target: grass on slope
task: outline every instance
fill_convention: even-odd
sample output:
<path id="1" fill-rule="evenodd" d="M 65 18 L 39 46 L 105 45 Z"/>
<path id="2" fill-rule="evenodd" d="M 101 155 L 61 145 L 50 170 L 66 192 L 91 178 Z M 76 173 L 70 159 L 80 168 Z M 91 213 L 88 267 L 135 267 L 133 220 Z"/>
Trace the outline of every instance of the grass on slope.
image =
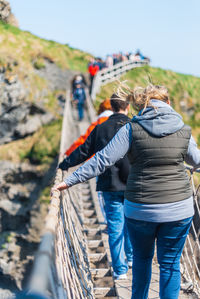
<path id="1" fill-rule="evenodd" d="M 41 77 L 34 71 L 44 67 L 47 60 L 54 63 L 59 67 L 66 70 L 68 69 L 82 72 L 86 71 L 88 62 L 91 56 L 90 54 L 84 52 L 56 42 L 43 39 L 36 36 L 27 31 L 23 31 L 18 28 L 0 21 L 0 41 L 1 45 L 0 50 L 0 68 L 5 68 L 6 72 L 5 77 L 9 79 L 16 75 L 23 84 L 28 92 L 27 101 L 35 102 L 38 97 L 44 90 L 48 90 L 48 81 Z M 49 99 L 52 105 L 52 96 L 49 90 L 49 95 L 45 98 Z M 48 110 L 48 103 L 47 108 Z"/>
<path id="2" fill-rule="evenodd" d="M 0 160 L 8 160 L 12 161 L 16 163 L 25 162 L 30 162 L 34 164 L 38 165 L 41 170 L 46 170 L 49 164 L 51 164 L 53 160 L 59 151 L 60 140 L 62 120 L 61 118 L 48 125 L 43 126 L 36 132 L 31 136 L 26 137 L 26 138 L 11 142 L 11 143 L 0 146 Z"/>
<path id="3" fill-rule="evenodd" d="M 3 46 L 0 50 L 1 63 L 6 62 L 8 57 L 9 58 L 17 59 L 19 63 L 23 66 L 30 68 L 36 59 L 40 59 L 45 58 L 55 63 L 62 68 L 76 70 L 83 72 L 85 72 L 87 67 L 87 63 L 91 55 L 76 49 L 71 48 L 67 45 L 60 44 L 56 42 L 40 38 L 34 35 L 29 32 L 23 31 L 18 28 L 0 21 L 0 41 Z M 42 67 L 42 61 L 40 61 L 40 67 Z"/>
<path id="4" fill-rule="evenodd" d="M 183 117 L 184 121 L 192 127 L 192 132 L 200 146 L 200 78 L 189 75 L 186 75 L 159 68 L 154 68 L 147 66 L 141 68 L 136 68 L 130 71 L 125 75 L 120 78 L 120 80 L 127 80 L 128 85 L 133 88 L 137 86 L 145 87 L 149 81 L 149 74 L 151 78 L 153 83 L 153 84 L 164 85 L 168 88 L 170 95 L 171 102 L 176 111 L 180 113 Z M 113 93 L 117 86 L 117 82 L 113 82 L 102 87 L 100 92 L 97 96 L 97 103 L 102 99 L 109 97 Z"/>
<path id="5" fill-rule="evenodd" d="M 80 72 L 86 72 L 87 64 L 91 55 L 65 45 L 60 44 L 56 42 L 43 39 L 34 35 L 29 32 L 23 31 L 16 27 L 4 23 L 0 21 L 0 68 L 5 68 L 6 72 L 5 75 L 7 79 L 17 76 L 27 91 L 26 101 L 36 102 L 41 100 L 46 110 L 50 111 L 54 115 L 57 120 L 52 123 L 41 128 L 31 136 L 0 146 L 0 160 L 9 160 L 15 162 L 29 161 L 38 165 L 42 168 L 48 167 L 59 150 L 61 125 L 60 108 L 58 104 L 57 96 L 65 92 L 60 90 L 52 91 L 48 86 L 48 81 L 36 74 L 35 69 L 39 69 L 43 68 L 45 64 L 45 60 L 51 61 L 61 68 L 64 69 L 76 70 Z"/>

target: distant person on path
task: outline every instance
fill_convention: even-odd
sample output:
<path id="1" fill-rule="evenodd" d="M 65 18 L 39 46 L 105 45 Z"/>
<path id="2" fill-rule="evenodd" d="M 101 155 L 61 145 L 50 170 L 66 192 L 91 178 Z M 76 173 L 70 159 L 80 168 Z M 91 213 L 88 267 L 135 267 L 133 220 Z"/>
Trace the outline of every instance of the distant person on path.
<path id="1" fill-rule="evenodd" d="M 71 91 L 73 96 L 74 90 L 76 89 L 77 81 L 79 85 L 81 82 L 82 87 L 85 87 L 83 88 L 87 87 L 87 85 L 84 75 L 80 74 L 76 75 L 75 75 L 71 82 Z"/>
<path id="2" fill-rule="evenodd" d="M 96 57 L 96 62 L 99 67 L 99 70 L 101 70 L 105 68 L 105 63 L 99 56 L 97 59 Z"/>
<path id="3" fill-rule="evenodd" d="M 111 55 L 107 55 L 106 62 L 106 66 L 107 68 L 111 68 L 113 65 L 113 57 Z"/>
<path id="4" fill-rule="evenodd" d="M 88 71 L 90 75 L 90 85 L 89 92 L 91 96 L 91 94 L 93 82 L 95 76 L 99 70 L 99 67 L 94 58 L 93 57 L 90 61 L 89 65 L 88 66 Z"/>
<path id="5" fill-rule="evenodd" d="M 151 276 L 152 261 L 156 242 L 157 246 L 157 257 L 160 268 L 160 299 L 178 299 L 179 295 L 181 278 L 180 271 L 180 259 L 186 238 L 189 232 L 194 213 L 192 192 L 184 161 L 195 167 L 200 167 L 200 152 L 191 134 L 191 129 L 183 123 L 182 117 L 171 108 L 168 90 L 163 86 L 150 85 L 145 88 L 137 88 L 133 91 L 128 88 L 119 89 L 118 95 L 121 99 L 133 101 L 134 107 L 139 110 L 139 114 L 133 118 L 131 122 L 123 126 L 105 148 L 100 151 L 91 159 L 55 188 L 57 190 L 61 190 L 99 175 L 128 153 L 131 169 L 128 179 L 125 195 L 125 215 L 127 220 L 129 232 L 133 248 L 133 272 L 132 299 L 147 299 Z"/>
<path id="6" fill-rule="evenodd" d="M 86 95 L 85 90 L 83 86 L 82 80 L 75 80 L 74 85 L 75 83 L 75 88 L 73 92 L 73 102 L 77 105 L 79 120 L 80 122 L 84 117 L 84 106 L 86 99 Z"/>
<path id="7" fill-rule="evenodd" d="M 128 59 L 126 55 L 122 55 L 122 62 L 129 60 Z"/>
<path id="8" fill-rule="evenodd" d="M 116 65 L 118 63 L 117 54 L 114 53 L 113 56 L 113 65 Z"/>
<path id="9" fill-rule="evenodd" d="M 124 216 L 124 193 L 126 186 L 126 182 L 130 167 L 127 155 L 97 178 L 97 191 L 101 191 L 102 193 L 105 204 L 105 208 L 107 223 L 110 248 L 115 279 L 127 279 L 126 274 L 128 270 L 128 266 L 132 266 L 132 247 L 129 238 Z M 75 166 L 85 161 L 100 150 L 106 146 L 120 128 L 130 120 L 127 115 L 129 108 L 129 103 L 122 101 L 114 94 L 113 94 L 110 100 L 114 114 L 109 117 L 109 119 L 100 125 L 96 126 L 95 128 L 88 137 L 84 144 L 79 147 L 68 157 L 61 162 L 59 166 L 62 170 L 66 170 L 70 167 Z M 127 263 L 125 260 L 125 253 L 127 258 Z"/>

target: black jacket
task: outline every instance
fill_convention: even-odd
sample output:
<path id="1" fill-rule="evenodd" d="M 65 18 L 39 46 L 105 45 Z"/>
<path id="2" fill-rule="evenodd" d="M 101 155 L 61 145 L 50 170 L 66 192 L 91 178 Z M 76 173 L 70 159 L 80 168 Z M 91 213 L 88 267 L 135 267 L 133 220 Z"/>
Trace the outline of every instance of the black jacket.
<path id="1" fill-rule="evenodd" d="M 85 161 L 89 158 L 94 154 L 104 148 L 114 136 L 117 132 L 122 126 L 131 120 L 125 115 L 120 113 L 116 113 L 111 115 L 107 121 L 101 124 L 96 126 L 95 128 L 88 137 L 84 144 L 80 146 L 68 157 L 58 166 L 62 169 L 66 170 L 71 167 L 75 166 Z M 130 168 L 130 164 L 127 155 L 123 159 L 119 160 L 115 165 L 108 169 L 102 174 L 98 177 L 97 184 L 97 191 L 125 191 L 126 187 L 126 183 L 128 176 Z"/>

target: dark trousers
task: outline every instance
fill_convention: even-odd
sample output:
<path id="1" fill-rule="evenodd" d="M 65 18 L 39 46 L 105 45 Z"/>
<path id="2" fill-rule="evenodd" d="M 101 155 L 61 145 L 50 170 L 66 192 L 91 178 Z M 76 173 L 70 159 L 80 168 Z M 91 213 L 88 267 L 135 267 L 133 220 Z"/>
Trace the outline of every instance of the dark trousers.
<path id="1" fill-rule="evenodd" d="M 90 85 L 89 92 L 91 96 L 93 82 L 94 78 L 94 76 L 90 75 Z"/>
<path id="2" fill-rule="evenodd" d="M 80 122 L 84 117 L 84 103 L 78 103 L 77 106 L 78 110 L 79 120 Z"/>

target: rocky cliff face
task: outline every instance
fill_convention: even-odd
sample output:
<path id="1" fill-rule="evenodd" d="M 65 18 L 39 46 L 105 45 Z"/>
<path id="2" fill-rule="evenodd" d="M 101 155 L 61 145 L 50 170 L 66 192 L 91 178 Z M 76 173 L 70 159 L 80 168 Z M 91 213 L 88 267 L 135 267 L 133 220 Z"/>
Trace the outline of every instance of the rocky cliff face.
<path id="1" fill-rule="evenodd" d="M 24 287 L 32 265 L 33 257 L 39 242 L 44 220 L 48 207 L 51 184 L 55 171 L 59 149 L 62 115 L 65 98 L 66 88 L 69 88 L 70 82 L 75 73 L 85 71 L 90 55 L 68 46 L 45 40 L 10 25 L 16 25 L 12 15 L 9 3 L 4 0 L 0 0 L 0 131 L 0 252 L 0 298 L 10 298 L 10 295 Z"/>
<path id="2" fill-rule="evenodd" d="M 34 254 L 39 243 L 41 230 L 44 223 L 44 219 L 47 211 L 47 204 L 43 203 L 39 200 L 42 190 L 51 183 L 57 163 L 56 158 L 46 171 L 41 171 L 40 167 L 37 163 L 31 164 L 31 160 L 21 163 L 14 163 L 10 161 L 0 161 L 0 267 L 0 296 L 7 298 L 24 286 L 32 265 Z M 70 71 L 63 71 L 53 64 L 50 66 L 44 67 L 42 71 L 35 70 L 37 75 L 47 80 L 48 85 L 45 91 L 38 93 L 38 100 L 34 103 L 29 100 L 29 91 L 25 86 L 24 82 L 19 79 L 18 75 L 12 76 L 7 75 L 6 69 L 1 70 L 0 77 L 0 145 L 11 145 L 14 140 L 22 140 L 28 136 L 30 137 L 42 127 L 54 121 L 56 117 L 45 108 L 45 96 L 48 92 L 57 90 L 64 91 L 71 78 L 74 73 Z M 58 104 L 61 114 L 63 105 L 59 105 L 60 97 L 64 102 L 64 98 L 58 94 Z"/>
<path id="3" fill-rule="evenodd" d="M 36 250 L 40 239 L 40 235 L 48 205 L 41 202 L 41 193 L 51 183 L 57 163 L 56 159 L 52 160 L 51 164 L 45 166 L 45 171 L 41 166 L 37 159 L 26 159 L 23 163 L 17 163 L 14 161 L 0 160 L 0 269 L 0 297 L 8 298 L 15 292 L 19 291 L 25 284 L 32 265 L 34 254 Z M 29 73 L 24 77 L 22 77 L 19 69 L 14 67 L 17 63 L 11 60 L 7 63 L 0 67 L 0 150 L 6 146 L 12 148 L 13 151 L 17 151 L 17 147 L 13 146 L 13 142 L 21 142 L 27 138 L 31 139 L 44 125 L 47 126 L 57 119 L 62 112 L 64 100 L 65 89 L 69 87 L 69 83 L 75 72 L 68 70 L 62 70 L 52 62 L 45 61 L 41 70 L 33 69 L 37 79 L 45 80 L 45 87 L 40 89 L 35 87 L 34 101 L 30 99 L 31 90 L 29 84 L 26 83 L 30 81 Z M 57 96 L 56 113 L 51 112 L 47 107 L 47 96 L 51 97 L 56 92 Z M 40 146 L 39 141 L 37 141 L 36 146 Z"/>
<path id="4" fill-rule="evenodd" d="M 56 165 L 56 160 L 46 174 L 39 172 L 36 166 L 29 165 L 25 163 L 21 164 L 14 164 L 8 161 L 1 161 L 0 164 L 1 171 L 0 178 L 0 232 L 1 230 L 0 239 L 0 297 L 9 298 L 13 294 L 21 289 L 26 284 L 32 264 L 35 252 L 37 249 L 40 238 L 41 228 L 43 227 L 45 215 L 47 210 L 47 206 L 38 201 L 41 190 L 45 188 L 49 183 Z"/>
<path id="5" fill-rule="evenodd" d="M 1 248 L 0 253 L 0 288 L 7 289 L 14 292 L 21 288 L 21 282 L 28 263 L 30 262 L 31 256 L 37 245 L 36 239 L 34 242 L 29 240 L 31 235 L 28 232 L 30 225 L 31 211 L 38 195 L 38 184 L 41 177 L 38 172 L 28 165 L 24 164 L 19 164 L 17 165 L 7 161 L 1 161 L 0 164 L 1 169 L 0 180 L 0 213 L 1 217 L 0 228 L 1 232 L 0 243 Z M 29 254 L 26 248 L 29 241 L 33 243 L 31 248 L 29 245 Z M 24 249 L 20 247 L 23 242 Z"/>
<path id="6" fill-rule="evenodd" d="M 6 76 L 4 72 L 0 72 L 0 96 L 1 94 L 0 103 L 0 125 L 1 129 L 0 134 L 0 145 L 6 143 L 10 142 L 17 139 L 22 138 L 37 131 L 41 126 L 50 122 L 53 120 L 53 115 L 45 111 L 44 107 L 31 103 L 27 101 L 28 91 L 24 87 L 22 83 L 18 78 L 17 75 L 13 76 Z"/>
<path id="7" fill-rule="evenodd" d="M 9 2 L 4 0 L 0 0 L 0 20 L 4 21 L 5 22 L 14 26 L 18 27 L 18 25 L 19 25 L 17 20 L 13 14 L 12 15 L 11 8 Z"/>

